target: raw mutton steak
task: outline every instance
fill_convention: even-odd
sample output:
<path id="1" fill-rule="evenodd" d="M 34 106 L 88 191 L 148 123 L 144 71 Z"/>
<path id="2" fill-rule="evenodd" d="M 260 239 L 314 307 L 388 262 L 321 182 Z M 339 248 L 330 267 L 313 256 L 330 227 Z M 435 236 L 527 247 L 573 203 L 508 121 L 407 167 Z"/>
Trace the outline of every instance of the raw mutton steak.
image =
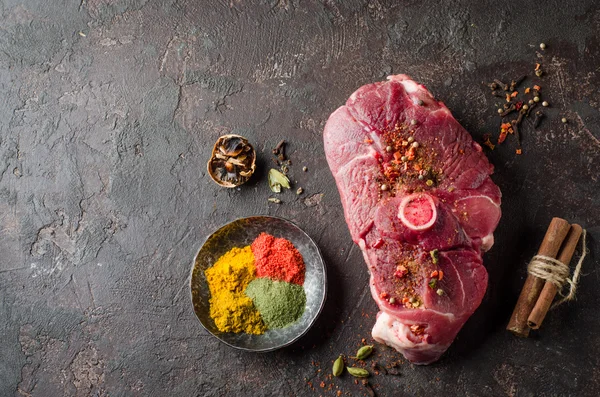
<path id="1" fill-rule="evenodd" d="M 353 93 L 346 103 L 331 115 L 324 129 L 324 141 L 327 160 L 338 187 L 347 223 L 353 240 L 361 248 L 370 273 L 370 287 L 372 295 L 380 309 L 372 333 L 374 339 L 395 348 L 414 364 L 428 364 L 438 360 L 452 342 L 463 325 L 480 304 L 487 286 L 487 273 L 482 263 L 482 253 L 493 246 L 493 232 L 499 222 L 501 193 L 489 176 L 494 171 L 480 147 L 455 119 L 444 104 L 435 100 L 425 87 L 414 82 L 407 75 L 395 75 L 386 81 L 363 86 Z"/>

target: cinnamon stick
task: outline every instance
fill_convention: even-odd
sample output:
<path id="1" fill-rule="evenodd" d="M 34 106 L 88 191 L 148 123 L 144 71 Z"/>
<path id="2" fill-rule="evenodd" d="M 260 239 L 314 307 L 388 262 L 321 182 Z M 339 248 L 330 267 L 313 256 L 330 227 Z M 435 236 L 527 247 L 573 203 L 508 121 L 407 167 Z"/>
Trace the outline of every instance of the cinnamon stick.
<path id="1" fill-rule="evenodd" d="M 527 323 L 528 318 L 532 310 L 536 303 L 545 283 L 543 279 L 528 274 L 527 278 L 507 327 L 507 329 L 517 336 L 524 337 L 528 337 L 530 329 Z M 538 251 L 538 255 L 542 255 L 555 258 L 571 226 L 567 221 L 561 218 L 553 218 Z"/>
<path id="2" fill-rule="evenodd" d="M 553 283 L 546 281 L 541 293 L 531 313 L 528 318 L 528 326 L 532 329 L 539 329 L 547 313 L 550 308 L 555 296 L 558 291 L 558 287 Z M 577 224 L 573 224 L 562 246 L 557 258 L 561 262 L 567 265 L 570 263 L 582 233 L 582 227 Z"/>

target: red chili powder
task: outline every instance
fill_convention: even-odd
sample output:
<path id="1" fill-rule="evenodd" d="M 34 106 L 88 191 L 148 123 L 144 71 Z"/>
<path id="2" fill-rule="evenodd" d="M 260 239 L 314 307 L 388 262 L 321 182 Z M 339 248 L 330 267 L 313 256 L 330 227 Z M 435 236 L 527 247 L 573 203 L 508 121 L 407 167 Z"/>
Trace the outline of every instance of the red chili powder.
<path id="1" fill-rule="evenodd" d="M 282 238 L 278 238 L 266 233 L 261 233 L 254 241 L 251 246 L 252 251 L 255 257 L 256 277 L 267 277 L 274 280 L 279 280 L 302 285 L 305 279 L 305 266 L 302 256 L 289 240 Z"/>

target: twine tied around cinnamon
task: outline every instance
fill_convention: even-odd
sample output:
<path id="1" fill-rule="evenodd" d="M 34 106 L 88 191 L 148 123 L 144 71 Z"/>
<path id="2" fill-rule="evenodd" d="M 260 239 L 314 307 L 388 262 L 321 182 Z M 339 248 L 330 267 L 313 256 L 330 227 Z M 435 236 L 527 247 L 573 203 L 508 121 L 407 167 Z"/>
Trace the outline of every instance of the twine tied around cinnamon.
<path id="1" fill-rule="evenodd" d="M 570 284 L 568 295 L 564 295 L 559 292 L 562 298 L 555 302 L 551 308 L 555 308 L 564 302 L 574 300 L 581 271 L 581 268 L 588 251 L 586 244 L 586 229 L 582 230 L 582 253 L 575 267 L 572 277 L 569 279 L 570 270 L 568 265 L 554 258 L 542 255 L 535 255 L 530 262 L 528 266 L 528 273 L 536 277 L 540 278 L 553 284 L 561 291 L 565 284 Z"/>

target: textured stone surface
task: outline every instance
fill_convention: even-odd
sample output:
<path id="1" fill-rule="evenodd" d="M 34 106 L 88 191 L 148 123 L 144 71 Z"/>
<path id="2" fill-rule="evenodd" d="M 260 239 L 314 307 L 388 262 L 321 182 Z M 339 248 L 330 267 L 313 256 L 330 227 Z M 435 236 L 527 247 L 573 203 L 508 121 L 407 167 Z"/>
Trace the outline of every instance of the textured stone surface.
<path id="1" fill-rule="evenodd" d="M 335 395 L 335 391 L 364 396 L 366 391 L 347 377 L 331 381 L 324 376 L 339 353 L 352 355 L 363 337 L 368 339 L 376 309 L 368 294 L 366 269 L 344 223 L 338 194 L 325 162 L 320 133 L 327 118 L 359 86 L 394 73 L 407 73 L 437 95 L 480 143 L 485 132 L 497 131 L 496 100 L 481 83 L 497 77 L 509 79 L 531 71 L 535 61 L 544 65 L 543 93 L 552 105 L 540 129 L 523 128 L 523 156 L 514 156 L 514 138 L 488 155 L 497 168 L 493 178 L 503 191 L 503 216 L 496 235 L 496 246 L 485 257 L 491 280 L 485 300 L 440 362 L 428 367 L 400 366 L 401 376 L 376 376 L 371 380 L 379 396 L 442 395 L 595 396 L 600 394 L 600 359 L 598 270 L 600 135 L 600 7 L 592 0 L 559 2 L 355 1 L 195 1 L 89 0 L 83 1 L 1 0 L 0 5 L 0 375 L 0 396 L 39 396 L 210 396 Z M 296 345 L 275 353 L 255 355 L 232 350 L 207 334 L 195 319 L 189 299 L 188 279 L 192 259 L 208 232 L 239 216 L 268 213 L 294 220 L 318 241 L 329 267 L 329 302 L 314 329 Z M 588 228 L 591 252 L 576 302 L 552 311 L 540 331 L 527 340 L 516 339 L 504 330 L 525 275 L 525 261 L 534 254 L 552 216 L 561 216 Z M 218 188 L 205 173 L 205 163 L 217 136 L 230 132 L 246 135 L 259 152 L 258 171 L 251 181 L 237 191 Z M 285 192 L 282 205 L 270 204 L 266 178 L 271 148 L 282 138 L 290 140 L 291 178 L 305 193 Z M 400 356 L 379 345 L 374 358 L 385 364 Z M 547 42 L 548 50 L 540 53 L 538 43 Z"/>

